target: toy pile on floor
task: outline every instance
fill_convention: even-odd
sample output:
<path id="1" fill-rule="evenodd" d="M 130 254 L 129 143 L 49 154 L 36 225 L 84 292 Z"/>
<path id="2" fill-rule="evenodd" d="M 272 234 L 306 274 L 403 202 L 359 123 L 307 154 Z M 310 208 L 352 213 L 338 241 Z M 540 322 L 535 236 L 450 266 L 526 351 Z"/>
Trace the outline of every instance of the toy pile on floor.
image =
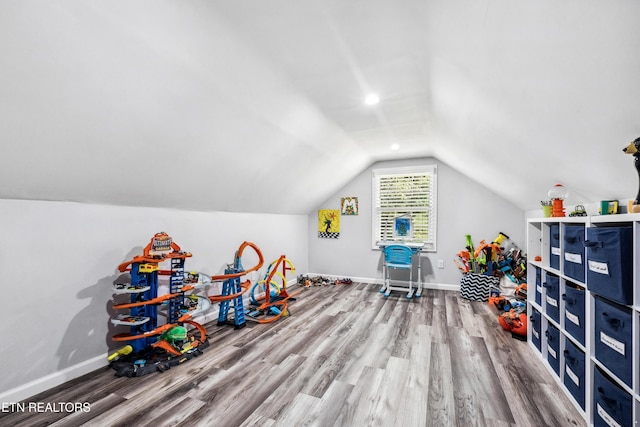
<path id="1" fill-rule="evenodd" d="M 489 298 L 489 303 L 495 306 L 500 313 L 498 317 L 498 322 L 502 328 L 511 333 L 513 338 L 525 341 L 527 337 L 527 308 L 526 304 L 527 294 L 527 284 L 522 282 L 516 289 L 513 297 L 509 298 L 501 295 L 497 295 Z"/>
<path id="2" fill-rule="evenodd" d="M 500 232 L 496 238 L 489 244 L 484 239 L 476 249 L 470 235 L 465 235 L 466 245 L 464 250 L 459 252 L 454 261 L 462 273 L 473 273 L 496 277 L 500 278 L 500 286 L 492 286 L 489 291 L 488 303 L 497 309 L 499 313 L 498 320 L 499 325 L 507 331 L 511 332 L 513 338 L 526 340 L 527 332 L 527 311 L 526 256 L 515 244 L 505 245 L 509 238 L 506 234 Z"/>
<path id="3" fill-rule="evenodd" d="M 347 285 L 354 283 L 350 278 L 333 278 L 329 277 L 317 276 L 299 275 L 297 278 L 298 285 L 306 287 L 317 286 L 338 285 L 342 284 Z"/>

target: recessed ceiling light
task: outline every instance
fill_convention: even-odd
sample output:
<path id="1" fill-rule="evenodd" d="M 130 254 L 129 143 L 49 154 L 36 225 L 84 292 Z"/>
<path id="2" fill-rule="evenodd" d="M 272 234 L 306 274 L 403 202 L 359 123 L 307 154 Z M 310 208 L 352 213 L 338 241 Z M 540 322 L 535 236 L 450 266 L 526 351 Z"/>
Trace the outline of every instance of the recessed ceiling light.
<path id="1" fill-rule="evenodd" d="M 372 93 L 368 95 L 367 95 L 364 101 L 366 105 L 371 106 L 378 104 L 380 101 L 379 95 Z"/>
<path id="2" fill-rule="evenodd" d="M 400 148 L 399 144 L 394 144 L 391 146 L 391 150 L 398 150 Z"/>

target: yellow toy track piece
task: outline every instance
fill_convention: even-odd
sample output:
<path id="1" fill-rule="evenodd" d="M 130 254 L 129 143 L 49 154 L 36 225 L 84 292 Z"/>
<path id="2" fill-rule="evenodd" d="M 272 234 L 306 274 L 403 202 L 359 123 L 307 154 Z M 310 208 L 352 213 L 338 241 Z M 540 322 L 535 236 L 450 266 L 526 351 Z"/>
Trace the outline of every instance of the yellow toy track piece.
<path id="1" fill-rule="evenodd" d="M 125 356 L 131 353 L 132 353 L 133 349 L 131 345 L 126 345 L 108 356 L 108 361 L 112 361 L 116 360 L 122 356 Z"/>

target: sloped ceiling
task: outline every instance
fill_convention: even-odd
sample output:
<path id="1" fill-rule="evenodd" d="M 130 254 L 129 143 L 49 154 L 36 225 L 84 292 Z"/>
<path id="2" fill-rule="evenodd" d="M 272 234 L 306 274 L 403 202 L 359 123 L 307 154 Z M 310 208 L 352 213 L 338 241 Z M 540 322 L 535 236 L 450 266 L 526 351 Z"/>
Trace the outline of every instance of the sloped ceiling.
<path id="1" fill-rule="evenodd" d="M 160 206 L 184 209 L 307 214 L 375 160 L 433 156 L 489 187 L 524 210 L 537 208 L 551 185 L 559 181 L 570 189 L 572 203 L 634 198 L 639 184 L 632 160 L 620 150 L 640 133 L 640 33 L 637 29 L 640 2 L 589 0 L 558 1 L 490 0 L 277 0 L 257 1 L 199 0 L 67 1 L 23 0 L 0 3 L 0 198 L 68 200 L 137 206 Z M 378 93 L 382 102 L 373 108 L 362 103 L 368 92 Z"/>

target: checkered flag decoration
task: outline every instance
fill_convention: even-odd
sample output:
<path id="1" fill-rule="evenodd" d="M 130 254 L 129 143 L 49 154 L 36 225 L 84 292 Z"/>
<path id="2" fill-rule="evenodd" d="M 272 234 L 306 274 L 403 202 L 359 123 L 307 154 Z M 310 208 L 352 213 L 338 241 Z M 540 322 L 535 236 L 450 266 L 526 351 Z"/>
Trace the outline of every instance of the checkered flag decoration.
<path id="1" fill-rule="evenodd" d="M 318 235 L 318 237 L 321 238 L 329 238 L 336 239 L 339 237 L 340 233 L 338 232 L 320 232 L 319 230 Z"/>

